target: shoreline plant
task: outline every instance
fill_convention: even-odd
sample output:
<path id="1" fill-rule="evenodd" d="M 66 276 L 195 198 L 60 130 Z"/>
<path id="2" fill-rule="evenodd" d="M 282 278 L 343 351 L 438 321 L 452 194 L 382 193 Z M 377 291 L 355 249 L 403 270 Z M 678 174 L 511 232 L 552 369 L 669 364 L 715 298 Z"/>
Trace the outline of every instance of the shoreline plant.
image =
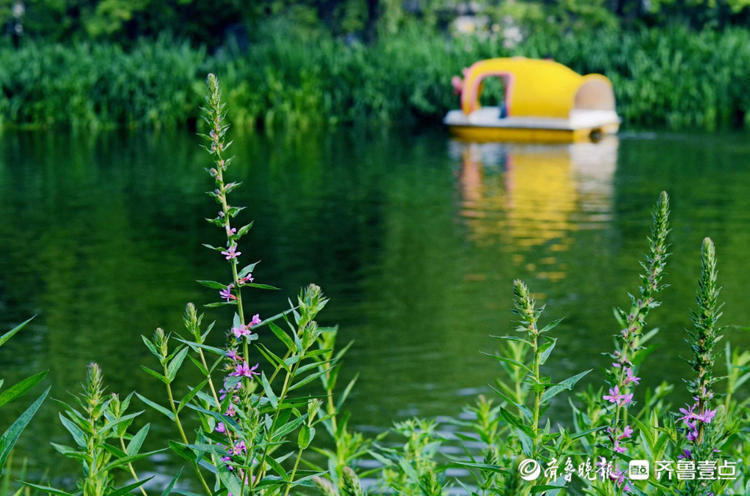
<path id="1" fill-rule="evenodd" d="M 222 256 L 228 265 L 224 282 L 202 279 L 199 283 L 215 292 L 216 300 L 206 306 L 232 311 L 224 323 L 208 322 L 192 303 L 187 303 L 182 332 L 157 329 L 152 337 L 141 338 L 156 364 L 143 370 L 165 387 L 162 396 L 150 399 L 136 392 L 123 397 L 105 393 L 101 370 L 92 363 L 83 390 L 74 403 L 62 403 L 61 422 L 72 438 L 75 446 L 52 444 L 58 452 L 82 464 L 76 491 L 27 482 L 28 489 L 58 496 L 123 496 L 130 493 L 194 496 L 223 496 L 313 494 L 344 496 L 387 494 L 434 496 L 458 493 L 482 495 L 691 495 L 748 494 L 750 479 L 742 464 L 750 462 L 748 399 L 736 399 L 741 387 L 750 379 L 750 352 L 725 350 L 727 372 L 723 403 L 714 370 L 716 346 L 721 336 L 717 321 L 721 315 L 715 249 L 710 239 L 703 240 L 697 305 L 688 337 L 696 377 L 687 383 L 695 402 L 675 415 L 667 397 L 674 387 L 664 384 L 636 395 L 635 387 L 645 373 L 644 359 L 652 349 L 643 345 L 657 333 L 646 329 L 646 318 L 657 306 L 668 256 L 669 197 L 662 192 L 655 208 L 639 292 L 631 297 L 630 311 L 615 310 L 619 327 L 607 391 L 592 389 L 566 398 L 573 417 L 572 427 L 552 422 L 550 408 L 566 408 L 562 393 L 571 391 L 590 369 L 558 382 L 544 374 L 558 338 L 549 334 L 561 320 L 540 324 L 545 307 L 537 303 L 526 283 L 514 281 L 513 301 L 518 333 L 499 337 L 500 352 L 488 355 L 497 361 L 501 376 L 492 387 L 497 398 L 480 397 L 468 410 L 470 420 L 453 419 L 454 434 L 447 435 L 436 420 L 413 419 L 397 423 L 392 433 L 370 439 L 350 429 L 344 403 L 355 386 L 356 377 L 340 388 L 341 361 L 349 346 L 336 350 L 338 328 L 319 325 L 317 318 L 329 301 L 314 283 L 301 290 L 287 310 L 265 318 L 252 312 L 251 290 L 274 290 L 272 286 L 255 281 L 257 263 L 239 263 L 246 249 L 239 244 L 253 225 L 235 223 L 244 209 L 230 202 L 230 193 L 241 185 L 229 179 L 230 158 L 226 110 L 216 76 L 208 75 L 205 117 L 205 148 L 213 163 L 206 169 L 214 184 L 209 194 L 219 207 L 216 215 L 206 220 L 222 230 L 221 246 L 203 245 L 215 256 Z M 151 425 L 145 424 L 134 433 L 127 431 L 143 412 L 127 413 L 134 397 L 170 422 L 173 439 L 155 451 L 143 451 Z M 183 462 L 188 471 L 172 473 L 165 487 L 155 487 L 152 479 L 138 476 L 139 466 L 164 452 Z M 623 466 L 635 460 L 674 462 L 669 477 L 641 480 Z M 707 462 L 719 479 L 675 479 L 672 474 L 705 468 Z M 447 454 L 446 446 L 458 442 L 463 453 Z M 44 377 L 41 372 L 26 381 L 29 388 Z M 34 403 L 37 409 L 47 392 Z M 0 453 L 10 450 L 3 442 Z"/>
<path id="2" fill-rule="evenodd" d="M 179 127 L 194 128 L 200 116 L 196 111 L 202 100 L 203 74 L 212 70 L 228 85 L 227 102 L 233 108 L 233 122 L 239 130 L 297 131 L 352 124 L 381 128 L 385 126 L 433 126 L 459 104 L 449 79 L 479 59 L 504 56 L 551 57 L 581 73 L 602 73 L 612 80 L 620 115 L 628 128 L 713 131 L 719 129 L 746 128 L 750 125 L 750 100 L 737 81 L 747 80 L 750 63 L 750 29 L 737 26 L 720 31 L 706 27 L 696 30 L 678 24 L 659 27 L 622 29 L 608 27 L 560 32 L 558 28 L 522 27 L 519 42 L 508 45 L 502 32 L 451 36 L 413 22 L 371 44 L 344 40 L 321 31 L 308 32 L 284 18 L 272 19 L 259 28 L 249 50 L 240 53 L 227 47 L 214 53 L 185 41 L 164 36 L 154 40 L 139 40 L 126 49 L 114 43 L 74 41 L 64 44 L 29 39 L 18 48 L 0 46 L 0 128 L 42 129 L 73 128 L 84 132 L 116 128 L 165 129 Z"/>

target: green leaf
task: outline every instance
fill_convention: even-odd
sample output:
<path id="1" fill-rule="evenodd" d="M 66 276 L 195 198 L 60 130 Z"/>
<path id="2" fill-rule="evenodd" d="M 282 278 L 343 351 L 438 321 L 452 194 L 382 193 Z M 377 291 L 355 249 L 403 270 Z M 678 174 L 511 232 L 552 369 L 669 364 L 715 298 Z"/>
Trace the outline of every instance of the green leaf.
<path id="1" fill-rule="evenodd" d="M 150 375 L 156 378 L 168 386 L 169 382 L 167 378 L 161 374 L 143 365 L 141 365 L 141 369 Z"/>
<path id="2" fill-rule="evenodd" d="M 287 435 L 292 432 L 300 426 L 306 419 L 307 415 L 305 414 L 290 421 L 284 424 L 277 428 L 272 437 L 273 441 L 278 441 L 282 439 Z"/>
<path id="3" fill-rule="evenodd" d="M 236 305 L 237 301 L 235 300 L 231 300 L 233 301 L 226 301 L 209 303 L 204 305 L 205 307 L 209 308 L 213 308 L 225 306 L 230 305 Z"/>
<path id="4" fill-rule="evenodd" d="M 81 459 L 85 458 L 85 453 L 77 450 L 73 447 L 52 442 L 49 444 L 57 451 L 61 454 L 67 457 Z"/>
<path id="5" fill-rule="evenodd" d="M 209 280 L 197 280 L 196 282 L 208 288 L 221 290 L 226 289 L 227 286 L 218 282 Z"/>
<path id="6" fill-rule="evenodd" d="M 192 356 L 188 354 L 188 359 L 196 366 L 203 376 L 208 376 L 209 372 L 207 368 L 203 366 L 203 364 L 198 360 Z"/>
<path id="7" fill-rule="evenodd" d="M 15 327 L 11 330 L 0 336 L 0 346 L 1 346 L 10 339 L 17 333 L 25 327 L 29 322 L 35 318 L 35 315 Z"/>
<path id="8" fill-rule="evenodd" d="M 71 435 L 75 443 L 80 447 L 86 447 L 86 440 L 84 432 L 76 425 L 70 420 L 61 413 L 59 413 L 59 417 L 61 422 L 65 428 Z"/>
<path id="9" fill-rule="evenodd" d="M 527 340 L 514 336 L 503 336 L 491 335 L 490 337 L 495 339 L 507 341 L 511 341 L 520 342 L 525 344 L 533 348 L 533 344 Z"/>
<path id="10" fill-rule="evenodd" d="M 315 435 L 315 428 L 304 425 L 300 429 L 297 442 L 299 448 L 303 450 L 308 448 Z"/>
<path id="11" fill-rule="evenodd" d="M 167 369 L 167 377 L 170 383 L 174 381 L 179 370 L 183 363 L 186 356 L 189 351 L 189 347 L 185 347 L 169 362 Z"/>
<path id="12" fill-rule="evenodd" d="M 180 413 L 187 403 L 191 401 L 206 385 L 209 379 L 208 378 L 203 380 L 203 381 L 193 388 L 181 399 L 177 408 L 177 412 Z"/>
<path id="13" fill-rule="evenodd" d="M 126 450 L 127 456 L 133 456 L 137 454 L 140 450 L 145 439 L 148 433 L 150 428 L 150 424 L 147 424 L 139 430 L 132 438 L 128 444 Z"/>
<path id="14" fill-rule="evenodd" d="M 145 336 L 141 335 L 141 337 L 145 345 L 150 352 L 155 356 L 161 360 L 161 355 L 152 341 L 150 340 Z"/>
<path id="15" fill-rule="evenodd" d="M 16 399 L 24 394 L 32 388 L 38 383 L 47 375 L 48 371 L 44 371 L 38 373 L 23 380 L 6 390 L 0 394 L 0 407 Z"/>
<path id="16" fill-rule="evenodd" d="M 13 423 L 0 437 L 0 467 L 4 466 L 6 460 L 21 434 L 34 416 L 49 393 L 50 388 L 47 388 Z"/>
<path id="17" fill-rule="evenodd" d="M 31 483 L 24 481 L 23 483 L 24 485 L 44 492 L 50 494 L 61 496 L 73 496 L 72 494 L 52 487 L 47 486 L 43 486 Z"/>
<path id="18" fill-rule="evenodd" d="M 533 437 L 533 432 L 531 428 L 524 423 L 522 419 L 508 411 L 506 408 L 500 407 L 499 411 L 504 420 L 509 424 L 517 428 L 530 437 Z"/>
<path id="19" fill-rule="evenodd" d="M 225 464 L 221 464 L 218 468 L 218 474 L 219 478 L 223 484 L 232 495 L 238 495 L 242 494 L 242 485 L 239 479 L 235 476 L 233 472 L 228 470 L 227 466 Z M 268 460 L 272 457 L 267 457 Z"/>
<path id="20" fill-rule="evenodd" d="M 131 463 L 138 460 L 146 458 L 165 451 L 165 449 L 159 450 L 143 453 L 131 456 L 127 456 L 121 457 L 109 463 L 100 469 L 100 471 L 105 472 L 114 468 Z"/>
<path id="21" fill-rule="evenodd" d="M 249 283 L 242 286 L 256 288 L 258 289 L 273 290 L 279 290 L 280 288 L 271 285 L 258 283 Z"/>
<path id="22" fill-rule="evenodd" d="M 531 369 L 527 366 L 519 362 L 503 356 L 496 354 L 482 353 L 486 355 L 496 359 L 502 362 L 510 364 L 516 367 L 520 367 L 530 373 L 533 373 Z"/>
<path id="23" fill-rule="evenodd" d="M 253 272 L 255 267 L 260 261 L 247 265 L 241 269 L 237 276 L 240 278 L 242 278 L 249 274 Z"/>
<path id="24" fill-rule="evenodd" d="M 559 325 L 564 319 L 565 318 L 559 318 L 546 325 L 546 326 L 539 330 L 539 333 L 545 333 L 550 331 Z"/>
<path id="25" fill-rule="evenodd" d="M 272 457 L 268 456 L 270 457 L 266 457 L 266 461 L 277 474 L 282 477 L 283 480 L 288 481 L 289 477 L 287 473 L 278 461 Z"/>
<path id="26" fill-rule="evenodd" d="M 174 414 L 166 408 L 152 401 L 138 393 L 135 393 L 138 398 L 147 405 L 166 416 L 172 421 L 176 420 L 175 419 Z"/>
<path id="27" fill-rule="evenodd" d="M 168 496 L 171 494 L 174 487 L 181 475 L 184 467 L 180 467 L 180 468 L 175 476 L 173 477 L 168 485 L 161 494 L 161 496 Z"/>
<path id="28" fill-rule="evenodd" d="M 328 371 L 328 369 L 323 369 L 310 374 L 296 383 L 289 387 L 289 391 L 295 390 L 311 382 L 320 377 Z"/>
<path id="29" fill-rule="evenodd" d="M 145 479 L 143 479 L 118 489 L 108 494 L 107 496 L 122 496 L 128 494 L 133 490 L 143 485 L 154 477 L 152 476 Z"/>
<path id="30" fill-rule="evenodd" d="M 286 346 L 288 350 L 292 351 L 295 347 L 294 341 L 292 339 L 285 331 L 275 324 L 271 323 L 269 327 L 276 337 Z"/>
<path id="31" fill-rule="evenodd" d="M 544 392 L 541 399 L 541 403 L 545 404 L 555 396 L 564 390 L 570 390 L 574 387 L 577 382 L 589 373 L 592 369 L 588 370 L 568 378 L 561 382 L 551 387 Z"/>
<path id="32" fill-rule="evenodd" d="M 564 487 L 566 486 L 548 485 L 539 485 L 537 486 L 533 486 L 531 489 L 531 493 L 534 494 L 546 491 L 558 490 L 566 488 Z"/>
<path id="33" fill-rule="evenodd" d="M 339 397 L 336 406 L 337 413 L 341 408 L 343 404 L 346 400 L 354 386 L 358 378 L 359 374 L 358 372 L 354 377 L 348 384 L 344 390 Z"/>
<path id="34" fill-rule="evenodd" d="M 195 462 L 196 458 L 193 452 L 186 448 L 183 444 L 173 441 L 168 441 L 168 445 L 171 450 L 179 456 L 184 459 L 190 462 Z"/>
<path id="35" fill-rule="evenodd" d="M 261 383 L 263 387 L 264 391 L 272 406 L 275 410 L 278 406 L 278 399 L 275 394 L 271 386 L 266 377 L 264 372 L 262 372 L 261 377 Z"/>
<path id="36" fill-rule="evenodd" d="M 544 346 L 540 356 L 540 365 L 544 365 L 547 360 L 555 347 L 557 340 L 556 338 L 550 338 Z"/>
<path id="37" fill-rule="evenodd" d="M 241 237 L 248 233 L 252 227 L 255 221 L 251 221 L 251 222 L 241 227 L 238 231 L 236 235 L 237 237 Z M 256 264 L 252 264 L 253 268 L 257 263 L 256 261 Z M 241 278 L 244 275 L 240 275 Z"/>
<path id="38" fill-rule="evenodd" d="M 226 352 L 223 349 L 203 344 L 190 341 L 180 338 L 176 338 L 176 340 L 185 344 L 189 346 L 194 349 L 202 349 L 218 355 L 221 355 L 222 357 L 226 356 Z"/>
<path id="39" fill-rule="evenodd" d="M 279 357 L 267 348 L 265 345 L 259 343 L 256 344 L 256 348 L 259 352 L 274 368 L 283 367 L 286 371 L 290 371 L 289 365 Z"/>

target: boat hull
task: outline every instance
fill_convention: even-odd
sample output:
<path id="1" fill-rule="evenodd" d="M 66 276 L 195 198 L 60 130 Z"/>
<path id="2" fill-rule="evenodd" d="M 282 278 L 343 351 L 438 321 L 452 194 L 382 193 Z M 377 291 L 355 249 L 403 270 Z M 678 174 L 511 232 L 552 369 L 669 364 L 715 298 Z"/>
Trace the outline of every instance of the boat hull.
<path id="1" fill-rule="evenodd" d="M 587 141 L 595 141 L 603 136 L 616 133 L 619 127 L 620 119 L 614 111 L 583 110 L 573 110 L 568 118 L 528 117 L 518 117 L 514 116 L 500 117 L 497 107 L 483 107 L 467 115 L 459 110 L 449 111 L 443 122 L 459 140 L 477 142 L 491 142 L 496 141 L 561 143 Z"/>
<path id="2" fill-rule="evenodd" d="M 615 134 L 619 128 L 619 123 L 612 123 L 594 127 L 573 129 L 554 129 L 519 127 L 498 127 L 463 125 L 448 126 L 450 131 L 458 140 L 473 142 L 502 142 L 543 143 L 562 143 L 595 141 L 606 135 Z"/>

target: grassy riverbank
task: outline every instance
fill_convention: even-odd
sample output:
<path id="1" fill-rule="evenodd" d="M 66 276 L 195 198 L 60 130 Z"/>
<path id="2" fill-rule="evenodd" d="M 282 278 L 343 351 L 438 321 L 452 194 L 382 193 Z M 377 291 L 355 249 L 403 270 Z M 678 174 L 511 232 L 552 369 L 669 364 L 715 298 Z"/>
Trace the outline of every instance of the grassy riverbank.
<path id="1" fill-rule="evenodd" d="M 205 73 L 215 71 L 229 84 L 227 99 L 238 127 L 302 128 L 321 125 L 365 122 L 372 125 L 439 120 L 447 109 L 458 106 L 449 78 L 479 58 L 511 55 L 550 56 L 580 72 L 601 72 L 612 79 L 625 126 L 711 129 L 749 126 L 750 98 L 741 86 L 750 75 L 750 30 L 742 28 L 694 31 L 680 26 L 623 30 L 612 28 L 562 34 L 543 30 L 527 33 L 517 46 L 509 47 L 501 35 L 453 37 L 412 25 L 370 44 L 336 38 L 323 31 L 299 33 L 284 22 L 271 22 L 246 51 L 222 48 L 213 52 L 168 38 L 138 42 L 128 49 L 106 42 L 71 42 L 63 45 L 44 42 L 26 42 L 19 48 L 0 46 L 0 126 L 40 128 L 61 126 L 79 128 L 194 126 Z"/>

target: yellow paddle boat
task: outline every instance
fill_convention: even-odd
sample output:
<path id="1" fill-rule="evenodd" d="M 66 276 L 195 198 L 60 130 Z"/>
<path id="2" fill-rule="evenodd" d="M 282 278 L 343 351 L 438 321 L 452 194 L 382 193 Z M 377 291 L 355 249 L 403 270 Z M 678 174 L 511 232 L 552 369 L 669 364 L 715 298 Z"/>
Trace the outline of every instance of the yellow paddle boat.
<path id="1" fill-rule="evenodd" d="M 581 75 L 561 64 L 553 61 L 516 57 L 489 59 L 477 62 L 463 71 L 464 79 L 455 76 L 451 82 L 461 98 L 461 110 L 450 110 L 443 120 L 455 136 L 461 140 L 477 142 L 498 141 L 531 142 L 570 142 L 596 140 L 604 135 L 616 133 L 621 121 L 615 110 L 615 98 L 611 83 L 605 76 L 598 74 Z M 491 77 L 501 77 L 504 85 L 504 101 L 497 106 L 481 107 L 479 103 L 484 78 Z"/>

